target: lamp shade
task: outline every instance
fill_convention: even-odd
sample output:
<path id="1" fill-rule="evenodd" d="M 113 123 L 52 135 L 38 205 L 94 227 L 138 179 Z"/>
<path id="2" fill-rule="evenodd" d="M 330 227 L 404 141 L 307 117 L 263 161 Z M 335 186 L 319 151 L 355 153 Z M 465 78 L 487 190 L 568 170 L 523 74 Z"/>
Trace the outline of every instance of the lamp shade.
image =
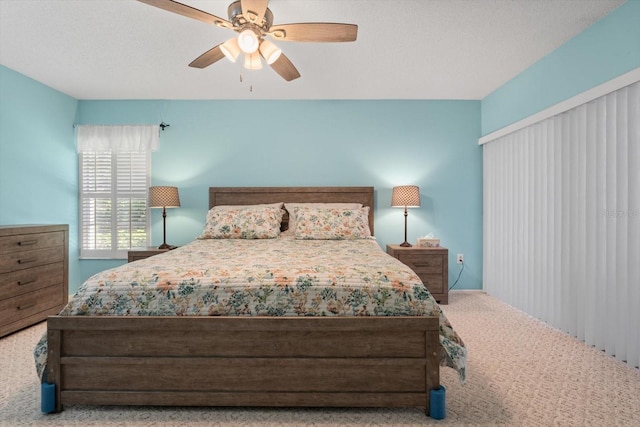
<path id="1" fill-rule="evenodd" d="M 420 207 L 420 199 L 419 186 L 408 185 L 406 186 L 397 186 L 393 188 L 392 194 L 392 198 L 391 207 Z"/>
<path id="2" fill-rule="evenodd" d="M 178 188 L 173 186 L 154 186 L 149 188 L 149 207 L 154 208 L 171 208 L 180 207 L 180 201 L 179 197 Z"/>

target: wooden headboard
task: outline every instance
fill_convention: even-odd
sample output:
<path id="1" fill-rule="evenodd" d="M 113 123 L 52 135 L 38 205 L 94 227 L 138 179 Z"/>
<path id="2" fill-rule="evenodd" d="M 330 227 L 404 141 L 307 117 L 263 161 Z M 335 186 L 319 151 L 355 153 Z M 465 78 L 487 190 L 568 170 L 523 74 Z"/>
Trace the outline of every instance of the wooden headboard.
<path id="1" fill-rule="evenodd" d="M 374 231 L 373 200 L 373 187 L 209 187 L 209 209 L 217 205 L 246 205 L 283 202 L 288 203 L 334 203 L 343 202 L 360 203 L 364 206 L 369 206 L 369 225 L 372 235 Z M 283 223 L 288 223 L 288 217 L 283 219 Z"/>

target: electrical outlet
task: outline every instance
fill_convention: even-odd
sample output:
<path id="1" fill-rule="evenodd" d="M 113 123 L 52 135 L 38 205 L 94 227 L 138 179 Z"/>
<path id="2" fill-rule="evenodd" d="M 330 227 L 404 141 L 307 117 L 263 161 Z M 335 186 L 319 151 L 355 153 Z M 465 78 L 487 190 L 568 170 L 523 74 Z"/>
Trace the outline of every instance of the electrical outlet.
<path id="1" fill-rule="evenodd" d="M 464 262 L 464 254 L 457 254 L 457 264 L 463 264 Z"/>

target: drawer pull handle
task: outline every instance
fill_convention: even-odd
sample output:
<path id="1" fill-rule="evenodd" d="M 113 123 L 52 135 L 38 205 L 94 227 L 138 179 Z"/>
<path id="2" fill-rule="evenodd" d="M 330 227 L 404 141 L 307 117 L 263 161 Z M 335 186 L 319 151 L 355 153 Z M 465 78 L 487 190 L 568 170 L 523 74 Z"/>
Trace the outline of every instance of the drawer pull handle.
<path id="1" fill-rule="evenodd" d="M 27 241 L 22 241 L 18 242 L 18 245 L 21 246 L 26 246 L 35 245 L 37 242 L 37 240 L 29 240 Z"/>
<path id="2" fill-rule="evenodd" d="M 415 263 L 413 264 L 417 267 L 427 267 L 432 265 L 428 263 L 427 263 Z"/>
<path id="3" fill-rule="evenodd" d="M 21 286 L 33 283 L 37 280 L 35 279 L 31 279 L 29 280 L 19 281 L 17 282 L 18 286 Z"/>
<path id="4" fill-rule="evenodd" d="M 30 303 L 28 303 L 17 307 L 18 310 L 25 310 L 35 306 L 37 304 L 34 302 Z"/>
<path id="5" fill-rule="evenodd" d="M 19 259 L 18 262 L 20 264 L 25 264 L 33 262 L 37 261 L 36 260 L 36 258 L 30 258 L 28 259 Z"/>

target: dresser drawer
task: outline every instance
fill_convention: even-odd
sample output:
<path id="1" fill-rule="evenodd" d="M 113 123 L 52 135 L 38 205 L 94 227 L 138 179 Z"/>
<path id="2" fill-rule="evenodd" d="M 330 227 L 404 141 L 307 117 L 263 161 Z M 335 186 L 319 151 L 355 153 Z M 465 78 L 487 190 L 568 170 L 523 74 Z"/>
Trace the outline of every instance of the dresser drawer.
<path id="1" fill-rule="evenodd" d="M 441 274 L 443 269 L 443 256 L 432 256 L 426 257 L 420 254 L 401 254 L 397 257 L 401 262 L 408 266 L 419 275 L 424 274 Z"/>
<path id="2" fill-rule="evenodd" d="M 65 300 L 61 286 L 50 286 L 35 291 L 0 301 L 0 325 L 8 324 L 17 322 L 22 319 L 39 313 L 63 304 Z"/>
<path id="3" fill-rule="evenodd" d="M 60 262 L 28 269 L 20 270 L 13 272 L 0 274 L 0 300 L 9 298 L 53 285 L 62 285 L 64 282 L 64 266 Z"/>
<path id="4" fill-rule="evenodd" d="M 0 254 L 21 252 L 54 247 L 62 247 L 65 243 L 64 232 L 60 231 L 58 232 L 39 233 L 27 234 L 22 234 L 0 237 Z"/>
<path id="5" fill-rule="evenodd" d="M 42 265 L 64 261 L 65 255 L 63 246 L 59 248 L 55 247 L 53 248 L 27 251 L 23 252 L 9 253 L 0 258 L 0 273 L 5 273 L 13 271 L 28 269 Z"/>

